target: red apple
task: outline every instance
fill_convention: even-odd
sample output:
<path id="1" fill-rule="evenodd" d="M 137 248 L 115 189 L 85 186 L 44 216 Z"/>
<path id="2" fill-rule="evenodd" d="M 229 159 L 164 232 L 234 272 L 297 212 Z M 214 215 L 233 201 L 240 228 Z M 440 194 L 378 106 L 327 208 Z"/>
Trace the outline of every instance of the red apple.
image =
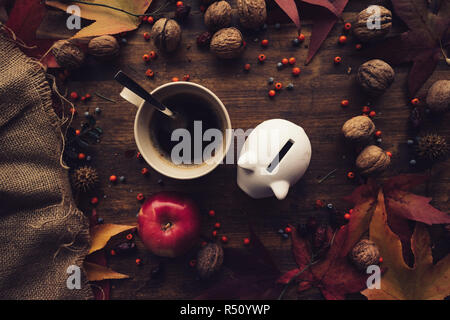
<path id="1" fill-rule="evenodd" d="M 147 249 L 159 256 L 170 257 L 175 257 L 183 254 L 195 245 L 199 238 L 200 230 L 200 217 L 198 208 L 194 201 L 186 195 L 175 192 L 160 192 L 148 198 L 142 206 L 138 216 L 138 231 L 140 237 Z"/>

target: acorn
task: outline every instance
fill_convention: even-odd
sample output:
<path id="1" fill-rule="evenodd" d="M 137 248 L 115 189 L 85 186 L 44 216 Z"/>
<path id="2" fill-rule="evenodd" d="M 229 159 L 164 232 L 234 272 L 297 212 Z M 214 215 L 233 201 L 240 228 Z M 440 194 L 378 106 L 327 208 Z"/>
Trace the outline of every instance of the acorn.
<path id="1" fill-rule="evenodd" d="M 91 167 L 87 166 L 82 166 L 84 167 L 77 168 L 73 173 L 72 178 L 74 187 L 79 190 L 85 192 L 92 189 L 97 183 L 99 178 L 98 175 L 97 170 Z"/>
<path id="2" fill-rule="evenodd" d="M 449 149 L 448 145 L 445 138 L 439 135 L 435 134 L 427 134 L 418 138 L 417 151 L 418 155 L 423 158 L 431 161 L 435 161 L 443 159 L 448 155 Z"/>
<path id="3" fill-rule="evenodd" d="M 210 243 L 201 249 L 198 254 L 197 261 L 197 271 L 200 278 L 204 279 L 208 279 L 216 273 L 221 267 L 223 263 L 224 255 L 223 248 L 219 245 L 214 243 Z"/>
<path id="4" fill-rule="evenodd" d="M 350 259 L 355 266 L 358 270 L 362 271 L 366 270 L 368 266 L 373 265 L 378 265 L 380 258 L 380 252 L 378 248 L 374 242 L 367 239 L 363 239 L 358 242 L 352 249 L 349 255 Z"/>

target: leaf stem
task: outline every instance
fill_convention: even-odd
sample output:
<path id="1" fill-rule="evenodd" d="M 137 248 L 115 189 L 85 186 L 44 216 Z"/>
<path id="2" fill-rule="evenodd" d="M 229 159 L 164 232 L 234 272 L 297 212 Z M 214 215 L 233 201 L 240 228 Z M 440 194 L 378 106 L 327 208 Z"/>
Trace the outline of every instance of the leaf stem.
<path id="1" fill-rule="evenodd" d="M 318 260 L 314 260 L 314 255 L 313 255 L 309 264 L 307 265 L 300 271 L 288 281 L 280 294 L 277 300 L 282 300 L 283 297 L 291 283 L 295 280 L 305 271 L 310 267 L 318 262 Z"/>

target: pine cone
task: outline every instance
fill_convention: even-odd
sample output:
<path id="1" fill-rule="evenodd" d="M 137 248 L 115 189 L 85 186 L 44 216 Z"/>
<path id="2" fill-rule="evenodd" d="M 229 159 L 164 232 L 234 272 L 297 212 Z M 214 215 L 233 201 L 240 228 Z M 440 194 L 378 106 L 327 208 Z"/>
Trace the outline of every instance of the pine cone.
<path id="1" fill-rule="evenodd" d="M 445 138 L 439 135 L 435 134 L 428 134 L 418 138 L 417 154 L 421 157 L 427 159 L 431 161 L 435 161 L 443 159 L 447 156 L 449 150 L 448 145 Z"/>
<path id="2" fill-rule="evenodd" d="M 98 175 L 97 170 L 93 168 L 88 166 L 84 166 L 75 170 L 72 176 L 73 184 L 75 188 L 81 191 L 85 192 L 92 189 L 97 183 L 98 181 Z"/>

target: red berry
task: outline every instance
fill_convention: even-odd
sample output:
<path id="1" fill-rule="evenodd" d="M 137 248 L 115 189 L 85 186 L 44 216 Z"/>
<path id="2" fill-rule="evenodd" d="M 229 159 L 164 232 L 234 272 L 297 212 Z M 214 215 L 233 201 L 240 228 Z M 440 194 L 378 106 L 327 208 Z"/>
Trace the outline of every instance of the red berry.
<path id="1" fill-rule="evenodd" d="M 282 88 L 282 83 L 279 83 L 279 82 L 275 84 L 275 89 L 277 90 L 281 90 Z"/>
<path id="2" fill-rule="evenodd" d="M 131 240 L 133 239 L 133 235 L 130 233 L 126 235 L 126 239 L 130 241 Z"/>
<path id="3" fill-rule="evenodd" d="M 179 80 L 179 78 L 177 77 L 173 77 L 172 80 L 172 82 L 178 82 Z"/>
<path id="4" fill-rule="evenodd" d="M 387 151 L 386 154 L 390 157 L 392 157 L 392 153 L 389 151 Z"/>
<path id="5" fill-rule="evenodd" d="M 274 97 L 276 94 L 275 90 L 270 90 L 268 93 L 269 97 Z"/>
<path id="6" fill-rule="evenodd" d="M 86 100 L 90 100 L 91 98 L 91 96 L 88 92 L 85 96 Z"/>
<path id="7" fill-rule="evenodd" d="M 322 208 L 326 205 L 325 204 L 322 200 L 319 199 L 315 201 L 315 207 L 318 208 Z"/>
<path id="8" fill-rule="evenodd" d="M 281 61 L 283 65 L 287 65 L 289 63 L 289 59 L 285 58 L 284 57 Z"/>
<path id="9" fill-rule="evenodd" d="M 349 104 L 349 100 L 342 100 L 341 103 L 342 108 L 343 107 L 347 107 Z"/>
<path id="10" fill-rule="evenodd" d="M 150 40 L 151 37 L 149 33 L 147 32 L 145 32 L 144 31 L 143 36 L 146 41 Z"/>
<path id="11" fill-rule="evenodd" d="M 336 64 L 340 64 L 342 62 L 342 58 L 340 56 L 336 56 L 334 59 L 334 63 Z"/>
<path id="12" fill-rule="evenodd" d="M 72 115 L 76 115 L 77 113 L 77 112 L 76 108 L 70 108 L 69 111 Z"/>
<path id="13" fill-rule="evenodd" d="M 213 232 L 212 230 L 212 235 L 213 237 L 217 237 L 218 232 L 216 231 L 218 230 L 214 230 Z"/>
<path id="14" fill-rule="evenodd" d="M 264 39 L 261 41 L 261 44 L 263 47 L 267 47 L 269 43 L 270 42 L 266 39 Z"/>
<path id="15" fill-rule="evenodd" d="M 214 228 L 216 229 L 220 229 L 221 225 L 219 222 L 217 222 L 214 224 Z"/>
<path id="16" fill-rule="evenodd" d="M 184 5 L 182 1 L 178 1 L 176 4 L 177 7 L 180 7 Z"/>
<path id="17" fill-rule="evenodd" d="M 383 262 L 383 258 L 381 256 L 379 259 L 379 263 L 382 263 Z"/>
<path id="18" fill-rule="evenodd" d="M 91 198 L 90 203 L 94 205 L 98 203 L 99 201 L 100 200 L 96 197 L 92 197 L 94 198 Z"/>
<path id="19" fill-rule="evenodd" d="M 297 38 L 300 42 L 302 42 L 306 39 L 305 38 L 304 34 L 300 34 Z"/>
<path id="20" fill-rule="evenodd" d="M 75 135 L 78 136 L 81 134 L 81 131 L 77 129 L 76 131 L 75 129 Z"/>
<path id="21" fill-rule="evenodd" d="M 194 259 L 189 261 L 189 266 L 193 268 L 194 267 L 196 266 L 197 261 Z"/>
<path id="22" fill-rule="evenodd" d="M 141 265 L 142 263 L 141 259 L 137 258 L 135 261 L 136 265 Z"/>
<path id="23" fill-rule="evenodd" d="M 144 200 L 144 195 L 142 193 L 138 193 L 136 197 L 137 200 L 140 201 Z"/>
<path id="24" fill-rule="evenodd" d="M 362 44 L 359 43 L 355 45 L 355 49 L 357 50 L 361 50 L 362 48 Z"/>
<path id="25" fill-rule="evenodd" d="M 226 236 L 222 236 L 221 238 L 221 242 L 223 243 L 227 243 L 228 242 L 228 238 Z"/>
<path id="26" fill-rule="evenodd" d="M 351 171 L 347 173 L 347 177 L 350 179 L 354 179 L 355 177 L 355 176 L 354 172 L 351 172 Z"/>
<path id="27" fill-rule="evenodd" d="M 109 178 L 110 182 L 114 182 L 113 183 L 117 181 L 117 176 L 115 175 L 111 175 Z"/>
<path id="28" fill-rule="evenodd" d="M 352 26 L 351 23 L 348 22 L 344 24 L 344 29 L 348 31 L 349 30 L 350 30 Z"/>
<path id="29" fill-rule="evenodd" d="M 244 69 L 245 71 L 249 71 L 251 69 L 251 65 L 247 63 L 247 64 L 244 65 Z"/>
<path id="30" fill-rule="evenodd" d="M 70 94 L 70 98 L 73 100 L 77 100 L 78 98 L 78 94 L 75 92 L 71 92 Z"/>
<path id="31" fill-rule="evenodd" d="M 187 74 L 183 76 L 183 81 L 189 81 L 190 80 L 190 76 L 191 75 Z"/>
<path id="32" fill-rule="evenodd" d="M 149 53 L 149 57 L 153 60 L 157 58 L 157 53 L 154 51 L 150 51 Z"/>
<path id="33" fill-rule="evenodd" d="M 148 54 L 144 54 L 143 57 L 142 57 L 145 62 L 147 62 L 151 59 L 150 58 Z"/>
<path id="34" fill-rule="evenodd" d="M 201 247 L 205 247 L 207 244 L 207 242 L 206 241 L 202 241 L 201 243 Z"/>
<path id="35" fill-rule="evenodd" d="M 142 154 L 139 152 L 137 152 L 136 157 L 138 160 L 142 159 Z"/>
<path id="36" fill-rule="evenodd" d="M 362 111 L 364 113 L 369 113 L 370 111 L 370 107 L 366 106 L 363 106 Z"/>
<path id="37" fill-rule="evenodd" d="M 354 210 L 352 209 L 350 209 L 349 212 L 349 214 L 352 214 Z"/>
<path id="38" fill-rule="evenodd" d="M 377 137 L 381 137 L 382 133 L 383 132 L 379 130 L 375 132 L 375 136 Z"/>
<path id="39" fill-rule="evenodd" d="M 115 256 L 116 254 L 115 250 L 111 249 L 113 250 L 110 250 L 110 254 L 111 256 Z"/>
<path id="40" fill-rule="evenodd" d="M 209 210 L 208 214 L 210 215 L 208 216 L 214 217 L 215 215 L 215 211 L 213 210 Z"/>
<path id="41" fill-rule="evenodd" d="M 411 104 L 414 105 L 418 105 L 420 102 L 421 101 L 417 98 L 413 98 L 411 101 Z"/>
<path id="42" fill-rule="evenodd" d="M 148 16 L 147 21 L 149 24 L 153 24 L 154 22 L 154 18 L 152 16 Z"/>
<path id="43" fill-rule="evenodd" d="M 144 167 L 144 168 L 141 169 L 141 173 L 142 175 L 146 175 L 150 172 L 149 171 L 148 169 Z"/>
<path id="44" fill-rule="evenodd" d="M 296 59 L 294 57 L 290 57 L 292 58 L 289 58 L 289 64 L 293 65 L 294 64 L 296 63 Z"/>
<path id="45" fill-rule="evenodd" d="M 350 215 L 349 213 L 346 213 L 344 216 L 345 219 L 348 220 L 349 220 L 351 216 Z"/>
<path id="46" fill-rule="evenodd" d="M 246 245 L 249 245 L 250 243 L 250 239 L 248 238 L 244 238 L 243 242 L 245 246 Z"/>
<path id="47" fill-rule="evenodd" d="M 86 97 L 84 96 L 82 96 L 81 99 L 82 102 L 86 102 Z"/>
<path id="48" fill-rule="evenodd" d="M 146 76 L 150 78 L 154 77 L 154 73 L 151 69 L 147 69 L 146 74 Z"/>
<path id="49" fill-rule="evenodd" d="M 264 62 L 266 60 L 266 56 L 264 54 L 260 54 L 258 57 L 259 62 Z"/>
<path id="50" fill-rule="evenodd" d="M 86 157 L 87 156 L 83 153 L 79 153 L 78 155 L 78 159 L 80 160 L 84 160 Z"/>
<path id="51" fill-rule="evenodd" d="M 376 112 L 375 111 L 371 111 L 369 114 L 370 117 L 375 117 L 376 116 Z"/>
<path id="52" fill-rule="evenodd" d="M 295 66 L 292 70 L 292 74 L 295 76 L 298 76 L 299 75 L 301 71 L 300 68 L 296 67 Z"/>
<path id="53" fill-rule="evenodd" d="M 345 35 L 341 35 L 339 38 L 339 40 L 338 40 L 340 44 L 345 44 L 347 41 L 347 37 Z"/>
<path id="54" fill-rule="evenodd" d="M 289 234 L 290 233 L 292 232 L 292 228 L 288 227 L 285 228 L 285 233 Z"/>

